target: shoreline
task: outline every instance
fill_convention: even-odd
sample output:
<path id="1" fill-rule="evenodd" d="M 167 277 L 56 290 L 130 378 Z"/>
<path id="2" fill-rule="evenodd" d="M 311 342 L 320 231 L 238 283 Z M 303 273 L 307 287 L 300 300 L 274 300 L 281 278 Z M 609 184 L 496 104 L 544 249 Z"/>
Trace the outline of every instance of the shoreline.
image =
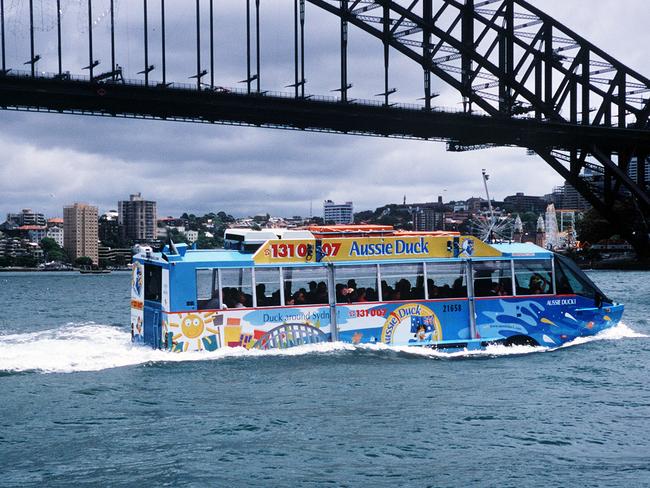
<path id="1" fill-rule="evenodd" d="M 80 273 L 80 269 L 76 268 L 72 269 L 47 269 L 31 268 L 13 267 L 8 268 L 0 268 L 0 273 L 7 272 L 37 272 L 41 273 L 64 272 Z M 115 272 L 132 271 L 128 268 L 120 268 L 118 269 L 111 269 L 108 271 Z"/>
<path id="2" fill-rule="evenodd" d="M 650 271 L 650 262 L 620 262 L 616 263 L 600 262 L 589 262 L 587 263 L 577 263 L 580 268 L 584 270 L 600 270 L 623 271 Z M 32 268 L 11 267 L 7 268 L 0 268 L 0 273 L 17 272 L 36 272 L 41 273 L 64 272 L 80 272 L 80 268 L 66 269 L 48 269 Z M 123 268 L 113 269 L 108 270 L 114 272 L 122 272 L 131 271 L 131 269 L 127 267 Z"/>

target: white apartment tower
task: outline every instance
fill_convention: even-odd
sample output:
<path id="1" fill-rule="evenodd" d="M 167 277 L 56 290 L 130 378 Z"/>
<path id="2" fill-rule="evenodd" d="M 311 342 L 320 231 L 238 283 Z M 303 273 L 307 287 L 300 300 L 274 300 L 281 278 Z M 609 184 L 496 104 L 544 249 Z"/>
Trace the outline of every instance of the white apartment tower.
<path id="1" fill-rule="evenodd" d="M 337 204 L 330 200 L 325 200 L 323 206 L 323 218 L 326 223 L 332 221 L 338 224 L 352 224 L 354 221 L 353 202 L 346 202 L 343 204 Z"/>

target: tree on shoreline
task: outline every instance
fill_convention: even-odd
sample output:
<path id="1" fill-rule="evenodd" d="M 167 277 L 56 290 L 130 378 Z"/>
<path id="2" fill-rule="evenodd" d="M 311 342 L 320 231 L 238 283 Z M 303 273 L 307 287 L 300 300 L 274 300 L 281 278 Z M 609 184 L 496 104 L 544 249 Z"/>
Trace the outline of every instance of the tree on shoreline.
<path id="1" fill-rule="evenodd" d="M 54 239 L 46 237 L 41 240 L 40 245 L 41 248 L 44 252 L 47 261 L 52 261 L 67 262 L 68 260 L 67 255 Z"/>

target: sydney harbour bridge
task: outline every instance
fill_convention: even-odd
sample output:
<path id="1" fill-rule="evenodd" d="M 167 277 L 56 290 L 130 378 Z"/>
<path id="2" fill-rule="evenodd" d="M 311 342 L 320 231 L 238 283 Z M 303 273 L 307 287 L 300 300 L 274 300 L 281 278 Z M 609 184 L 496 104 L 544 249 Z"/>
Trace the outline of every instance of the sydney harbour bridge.
<path id="1" fill-rule="evenodd" d="M 568 181 L 641 255 L 649 255 L 650 194 L 645 176 L 650 147 L 650 79 L 628 67 L 525 0 L 236 0 L 241 12 L 242 88 L 225 88 L 215 61 L 223 46 L 216 40 L 221 29 L 219 9 L 224 3 L 213 0 L 128 0 L 130 33 L 137 32 L 137 43 L 129 39 L 129 56 L 124 56 L 124 0 L 0 0 L 0 108 L 15 110 L 241 125 L 386 137 L 444 141 L 452 152 L 500 146 L 524 147 Z M 286 85 L 269 86 L 266 75 L 275 68 L 263 59 L 267 43 L 278 41 L 263 37 L 265 2 L 289 18 L 289 35 L 283 38 L 291 58 Z M 375 63 L 380 67 L 375 101 L 354 98 L 352 68 L 359 62 L 349 44 L 356 29 L 377 46 Z M 309 20 L 326 18 L 336 23 L 336 37 L 320 42 L 319 56 L 336 56 L 337 66 L 331 93 L 311 93 L 308 69 L 319 61 L 304 45 L 320 32 Z M 393 103 L 405 65 L 419 73 L 417 104 Z M 178 38 L 191 39 L 189 56 L 179 56 Z M 442 89 L 452 93 L 456 101 L 442 106 L 437 103 Z M 180 25 L 170 13 L 180 7 L 190 22 Z"/>

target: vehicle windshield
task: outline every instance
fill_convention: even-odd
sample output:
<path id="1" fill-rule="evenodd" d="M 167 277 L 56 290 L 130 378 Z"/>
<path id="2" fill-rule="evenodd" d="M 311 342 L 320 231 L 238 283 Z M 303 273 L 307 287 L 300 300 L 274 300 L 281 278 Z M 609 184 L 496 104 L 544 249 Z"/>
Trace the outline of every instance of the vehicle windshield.
<path id="1" fill-rule="evenodd" d="M 604 301 L 611 302 L 606 296 L 570 258 L 559 255 L 555 255 L 556 288 L 557 294 L 575 294 L 595 299 L 599 294 Z"/>

